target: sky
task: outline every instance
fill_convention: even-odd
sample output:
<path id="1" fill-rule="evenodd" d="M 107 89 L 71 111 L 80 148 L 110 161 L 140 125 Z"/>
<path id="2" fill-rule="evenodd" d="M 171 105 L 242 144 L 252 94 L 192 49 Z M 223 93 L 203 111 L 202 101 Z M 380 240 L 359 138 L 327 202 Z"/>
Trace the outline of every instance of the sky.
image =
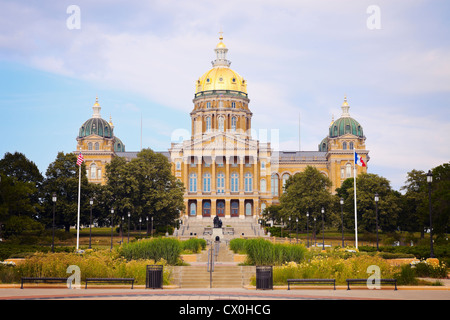
<path id="1" fill-rule="evenodd" d="M 142 122 L 142 147 L 165 152 L 173 142 L 179 142 L 176 132 L 189 132 L 196 80 L 210 69 L 221 29 L 232 69 L 246 79 L 255 138 L 264 131 L 279 130 L 279 150 L 292 151 L 299 150 L 316 151 L 320 142 L 327 134 L 332 118 L 339 119 L 344 96 L 349 100 L 350 115 L 362 125 L 369 154 L 368 171 L 387 178 L 396 191 L 404 185 L 407 173 L 413 169 L 427 171 L 450 160 L 450 2 L 446 0 L 382 0 L 303 0 L 151 1 L 133 0 L 63 1 L 16 1 L 0 0 L 0 158 L 7 152 L 20 152 L 36 164 L 43 175 L 60 150 L 66 153 L 76 151 L 76 139 L 80 126 L 92 116 L 92 107 L 98 95 L 102 118 L 113 121 L 115 134 L 124 142 L 127 151 L 139 151 L 141 144 L 141 118 Z"/>

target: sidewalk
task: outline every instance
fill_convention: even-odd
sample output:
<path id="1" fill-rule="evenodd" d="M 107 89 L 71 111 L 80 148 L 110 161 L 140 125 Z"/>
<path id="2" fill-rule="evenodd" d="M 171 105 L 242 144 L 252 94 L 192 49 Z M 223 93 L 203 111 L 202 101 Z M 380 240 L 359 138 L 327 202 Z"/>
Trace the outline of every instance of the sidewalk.
<path id="1" fill-rule="evenodd" d="M 353 288 L 347 291 L 345 286 L 338 286 L 337 290 L 312 288 L 297 288 L 288 290 L 284 287 L 276 287 L 272 290 L 256 290 L 252 288 L 246 288 L 226 289 L 222 288 L 212 289 L 181 289 L 177 288 L 157 290 L 146 289 L 141 286 L 135 286 L 135 289 L 125 288 L 117 288 L 117 286 L 93 286 L 87 289 L 68 289 L 60 286 L 56 287 L 44 286 L 46 287 L 29 286 L 22 289 L 17 285 L 2 285 L 0 289 L 0 300 L 40 299 L 101 300 L 214 300 L 218 299 L 245 300 L 301 300 L 305 299 L 324 300 L 392 300 L 450 300 L 450 287 L 412 287 L 402 286 L 396 291 L 389 287 L 383 287 L 379 290 L 370 290 L 366 288 Z"/>

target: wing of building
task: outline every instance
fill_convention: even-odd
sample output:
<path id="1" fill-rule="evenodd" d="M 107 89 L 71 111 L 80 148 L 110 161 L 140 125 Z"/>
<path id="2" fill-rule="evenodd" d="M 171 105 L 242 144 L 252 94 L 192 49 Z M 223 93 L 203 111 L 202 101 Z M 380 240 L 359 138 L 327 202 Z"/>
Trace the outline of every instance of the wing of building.
<path id="1" fill-rule="evenodd" d="M 184 199 L 187 216 L 200 218 L 218 215 L 223 218 L 258 216 L 265 207 L 278 203 L 286 182 L 290 176 L 302 171 L 308 166 L 315 167 L 333 182 L 330 192 L 334 193 L 346 178 L 353 177 L 354 149 L 368 162 L 369 158 L 362 126 L 350 116 L 347 98 L 343 100 L 341 117 L 330 124 L 327 136 L 319 143 L 317 151 L 273 151 L 270 142 L 262 142 L 252 138 L 251 133 L 253 114 L 250 109 L 250 101 L 247 90 L 247 81 L 238 73 L 230 68 L 231 63 L 227 58 L 228 49 L 221 36 L 215 50 L 216 58 L 212 63 L 212 68 L 207 71 L 196 81 L 191 118 L 191 138 L 180 143 L 173 143 L 167 152 L 163 152 L 172 164 L 173 175 L 184 183 L 185 189 Z M 104 183 L 104 166 L 115 156 L 125 157 L 129 160 L 137 156 L 137 152 L 126 152 L 123 143 L 114 135 L 112 123 L 101 119 L 98 101 L 95 102 L 93 117 L 85 122 L 80 129 L 77 152 L 82 151 L 86 160 L 89 182 Z M 367 172 L 367 167 L 358 167 L 356 173 Z"/>

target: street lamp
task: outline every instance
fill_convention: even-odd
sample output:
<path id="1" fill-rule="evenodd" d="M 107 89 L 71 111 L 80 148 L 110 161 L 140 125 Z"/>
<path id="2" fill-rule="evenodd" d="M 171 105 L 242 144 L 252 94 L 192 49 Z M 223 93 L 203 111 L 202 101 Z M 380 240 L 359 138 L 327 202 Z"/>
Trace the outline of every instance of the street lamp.
<path id="1" fill-rule="evenodd" d="M 89 249 L 91 249 L 91 240 L 92 232 L 91 234 L 92 220 L 92 212 L 93 198 L 91 197 L 89 202 L 90 204 L 90 230 L 89 245 Z"/>
<path id="2" fill-rule="evenodd" d="M 53 217 L 52 234 L 52 252 L 54 252 L 54 245 L 55 227 L 55 209 L 57 198 L 56 193 L 53 193 L 52 197 L 53 205 Z"/>
<path id="3" fill-rule="evenodd" d="M 124 235 L 123 234 L 124 217 L 122 214 L 121 221 L 122 219 L 121 225 L 121 229 L 122 243 L 122 245 L 124 241 L 123 239 Z"/>
<path id="4" fill-rule="evenodd" d="M 432 179 L 433 179 L 431 170 L 429 170 L 427 174 L 427 180 L 429 192 L 429 209 L 430 229 L 430 257 L 433 258 L 434 258 L 433 242 L 433 237 L 432 218 L 432 214 L 431 195 L 431 189 Z"/>
<path id="5" fill-rule="evenodd" d="M 153 237 L 153 216 L 151 216 L 151 237 Z"/>
<path id="6" fill-rule="evenodd" d="M 309 212 L 307 212 L 306 215 L 307 232 L 307 248 L 309 248 Z"/>
<path id="7" fill-rule="evenodd" d="M 323 239 L 323 250 L 325 250 L 324 241 L 324 213 L 325 211 L 323 207 L 322 207 L 321 211 L 322 215 L 322 227 L 323 231 L 322 229 Z"/>
<path id="8" fill-rule="evenodd" d="M 139 239 L 141 236 L 141 225 L 142 219 L 140 216 L 139 221 Z"/>
<path id="9" fill-rule="evenodd" d="M 146 236 L 150 235 L 149 234 L 149 219 L 147 215 L 146 217 L 146 221 L 147 227 Z"/>
<path id="10" fill-rule="evenodd" d="M 296 217 L 296 242 L 298 245 L 298 217 Z"/>
<path id="11" fill-rule="evenodd" d="M 288 219 L 289 221 L 289 241 L 291 244 L 291 217 L 290 215 Z"/>
<path id="12" fill-rule="evenodd" d="M 374 201 L 375 199 L 376 211 L 376 230 L 377 246 L 377 251 L 379 251 L 379 245 L 378 228 L 378 205 L 377 205 L 379 200 L 379 196 L 378 193 L 375 193 L 375 197 Z"/>
<path id="13" fill-rule="evenodd" d="M 283 220 L 284 219 L 280 218 L 281 222 L 280 226 L 281 228 L 281 232 L 280 236 L 282 239 L 283 231 Z"/>
<path id="14" fill-rule="evenodd" d="M 314 245 L 316 248 L 316 218 L 315 216 L 313 217 L 314 223 Z"/>
<path id="15" fill-rule="evenodd" d="M 110 247 L 111 251 L 113 247 L 113 218 L 114 210 L 112 207 L 111 212 L 111 249 Z"/>
<path id="16" fill-rule="evenodd" d="M 131 215 L 129 211 L 128 214 L 128 242 L 129 244 L 130 234 L 130 219 Z"/>
<path id="17" fill-rule="evenodd" d="M 342 198 L 340 198 L 341 212 L 341 216 L 342 232 L 342 248 L 344 248 L 344 226 L 343 211 L 344 199 Z"/>

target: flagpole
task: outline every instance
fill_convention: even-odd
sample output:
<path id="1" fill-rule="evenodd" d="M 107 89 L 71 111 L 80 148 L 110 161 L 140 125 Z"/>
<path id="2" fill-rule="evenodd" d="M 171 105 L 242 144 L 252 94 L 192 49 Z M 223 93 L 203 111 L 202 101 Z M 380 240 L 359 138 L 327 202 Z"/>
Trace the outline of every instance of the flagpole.
<path id="1" fill-rule="evenodd" d="M 79 234 L 80 216 L 80 200 L 81 182 L 81 163 L 79 166 L 79 178 L 78 195 L 78 202 L 77 219 L 77 240 L 76 251 L 78 251 L 79 247 Z"/>
<path id="2" fill-rule="evenodd" d="M 357 227 L 358 229 L 357 222 L 357 208 L 356 189 L 356 176 L 357 172 L 356 167 L 356 152 L 354 148 L 354 150 L 354 173 L 354 201 L 355 219 L 355 246 L 357 250 L 358 248 L 358 232 Z"/>

